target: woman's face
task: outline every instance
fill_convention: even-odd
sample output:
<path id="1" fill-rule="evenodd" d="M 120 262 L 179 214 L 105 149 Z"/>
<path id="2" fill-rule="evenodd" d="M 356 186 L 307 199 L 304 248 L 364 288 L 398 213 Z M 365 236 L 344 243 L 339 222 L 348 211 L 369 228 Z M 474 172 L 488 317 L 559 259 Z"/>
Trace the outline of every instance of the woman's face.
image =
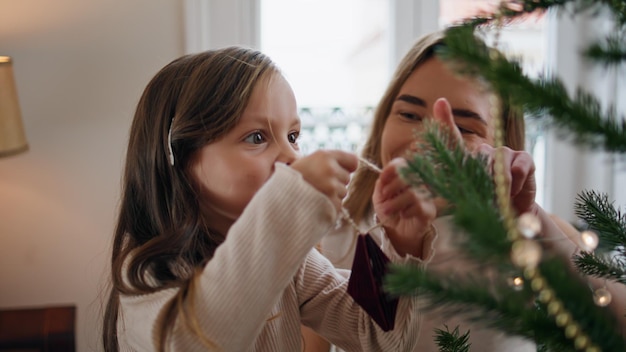
<path id="1" fill-rule="evenodd" d="M 489 100 L 490 93 L 485 89 L 485 85 L 474 80 L 459 76 L 451 71 L 443 62 L 436 58 L 430 58 L 419 66 L 413 72 L 402 86 L 392 105 L 391 109 L 383 128 L 381 144 L 381 155 L 382 165 L 386 166 L 394 157 L 406 157 L 408 153 L 415 150 L 416 132 L 422 131 L 425 119 L 441 119 L 440 113 L 438 117 L 433 114 L 433 105 L 440 98 L 446 98 L 451 107 L 453 121 L 463 138 L 465 147 L 469 150 L 473 150 L 483 143 L 494 145 L 494 130 Z"/>

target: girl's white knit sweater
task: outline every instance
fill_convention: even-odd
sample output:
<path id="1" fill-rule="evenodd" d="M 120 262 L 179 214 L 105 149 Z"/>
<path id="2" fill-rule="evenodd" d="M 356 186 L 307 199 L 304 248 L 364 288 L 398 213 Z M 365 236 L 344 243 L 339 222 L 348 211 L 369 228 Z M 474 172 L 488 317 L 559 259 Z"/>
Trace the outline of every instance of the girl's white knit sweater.
<path id="1" fill-rule="evenodd" d="M 241 216 L 230 229 L 225 240 L 205 267 L 195 293 L 195 313 L 204 335 L 222 351 L 300 351 L 302 347 L 300 323 L 311 327 L 334 344 L 347 351 L 415 351 L 420 324 L 415 298 L 401 298 L 396 315 L 395 329 L 384 333 L 347 293 L 350 271 L 334 268 L 330 262 L 313 248 L 335 226 L 337 213 L 329 199 L 302 179 L 301 175 L 283 164 L 277 164 L 275 173 L 253 198 Z M 165 289 L 152 294 L 136 296 L 122 296 L 118 322 L 118 340 L 122 351 L 154 351 L 156 337 L 154 333 L 162 309 L 175 294 L 177 289 Z M 168 346 L 171 351 L 198 351 L 208 349 L 178 321 Z"/>

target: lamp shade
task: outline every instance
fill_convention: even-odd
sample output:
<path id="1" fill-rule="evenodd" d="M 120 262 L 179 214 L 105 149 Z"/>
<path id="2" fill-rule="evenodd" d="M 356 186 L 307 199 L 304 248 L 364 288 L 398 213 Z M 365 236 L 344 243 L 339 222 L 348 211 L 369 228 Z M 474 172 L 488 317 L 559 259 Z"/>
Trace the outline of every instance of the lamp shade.
<path id="1" fill-rule="evenodd" d="M 21 114 L 13 72 L 12 58 L 5 56 L 0 56 L 0 157 L 16 154 L 27 150 L 28 146 L 21 118 Z"/>

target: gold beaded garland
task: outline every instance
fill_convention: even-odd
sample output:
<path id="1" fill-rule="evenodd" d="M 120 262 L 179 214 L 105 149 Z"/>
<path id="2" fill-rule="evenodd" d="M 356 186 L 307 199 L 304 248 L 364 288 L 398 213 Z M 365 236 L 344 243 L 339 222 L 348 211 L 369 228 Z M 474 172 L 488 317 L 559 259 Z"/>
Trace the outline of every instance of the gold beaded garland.
<path id="1" fill-rule="evenodd" d="M 562 312 L 562 308 L 563 308 L 562 304 L 560 301 L 555 299 L 550 302 L 547 307 L 548 313 L 551 315 L 556 315 Z"/>
<path id="2" fill-rule="evenodd" d="M 587 336 L 585 335 L 580 335 L 575 338 L 574 343 L 576 349 L 583 349 L 587 347 L 589 343 L 589 340 Z"/>
<path id="3" fill-rule="evenodd" d="M 571 323 L 567 325 L 565 329 L 565 336 L 570 339 L 575 337 L 579 332 L 579 328 L 578 325 L 574 322 L 569 322 Z"/>
<path id="4" fill-rule="evenodd" d="M 558 314 L 557 315 L 555 320 L 557 325 L 557 326 L 562 327 L 566 326 L 571 320 L 571 315 L 567 312 L 562 312 Z"/>
<path id="5" fill-rule="evenodd" d="M 548 288 L 543 288 L 539 293 L 538 297 L 539 301 L 545 304 L 551 301 L 554 295 L 552 290 Z"/>
<path id="6" fill-rule="evenodd" d="M 511 259 L 514 265 L 521 268 L 532 267 L 536 267 L 541 259 L 542 250 L 540 245 L 536 241 L 524 239 L 519 239 L 514 241 L 512 245 L 511 255 Z"/>
<path id="7" fill-rule="evenodd" d="M 531 281 L 531 286 L 533 290 L 534 291 L 536 292 L 541 290 L 544 286 L 545 282 L 543 278 L 539 277 L 535 278 Z"/>
<path id="8" fill-rule="evenodd" d="M 503 152 L 499 147 L 504 145 L 504 133 L 500 113 L 500 100 L 495 93 L 489 96 L 494 127 L 494 144 L 496 148 L 493 167 L 496 198 L 499 210 L 504 220 L 507 232 L 507 237 L 512 241 L 511 252 L 511 258 L 514 264 L 524 270 L 524 277 L 531 282 L 531 289 L 535 292 L 542 303 L 547 305 L 548 313 L 555 317 L 556 324 L 561 327 L 565 326 L 565 335 L 568 339 L 572 339 L 576 348 L 580 350 L 584 349 L 588 352 L 595 352 L 599 350 L 582 331 L 542 276 L 537 268 L 541 255 L 541 246 L 532 240 L 533 236 L 522 235 L 522 231 L 517 228 L 514 214 L 510 206 L 510 201 L 504 175 L 504 157 Z M 495 61 L 500 57 L 497 48 L 502 22 L 502 13 L 496 13 L 496 28 L 493 47 L 488 52 L 490 60 Z M 581 241 L 594 249 L 597 245 L 597 237 L 594 245 L 594 237 L 589 235 Z M 536 231 L 534 227 L 528 233 L 539 233 L 540 229 Z M 600 291 L 599 297 L 605 297 L 601 299 L 606 301 L 606 296 Z M 533 242 L 537 247 L 528 244 Z M 596 296 L 594 292 L 594 300 Z"/>
<path id="9" fill-rule="evenodd" d="M 535 268 L 525 268 L 524 271 L 524 276 L 529 279 L 531 279 L 537 275 L 537 272 Z"/>

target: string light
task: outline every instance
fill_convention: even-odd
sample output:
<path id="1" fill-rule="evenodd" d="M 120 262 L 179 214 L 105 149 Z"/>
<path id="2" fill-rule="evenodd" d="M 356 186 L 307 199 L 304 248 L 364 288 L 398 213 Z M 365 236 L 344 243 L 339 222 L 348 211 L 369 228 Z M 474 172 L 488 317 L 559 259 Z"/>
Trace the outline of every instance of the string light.
<path id="1" fill-rule="evenodd" d="M 604 307 L 610 304 L 612 300 L 612 296 L 610 292 L 604 287 L 603 287 L 594 291 L 593 297 L 594 301 L 594 302 L 597 306 Z"/>
<path id="2" fill-rule="evenodd" d="M 509 286 L 513 288 L 513 290 L 517 291 L 521 291 L 523 289 L 524 285 L 524 279 L 520 276 L 514 276 L 507 279 Z"/>
<path id="3" fill-rule="evenodd" d="M 591 252 L 595 250 L 596 249 L 599 242 L 598 236 L 597 236 L 595 232 L 588 230 L 586 230 L 581 233 L 582 246 L 581 244 L 582 249 L 587 252 Z"/>

